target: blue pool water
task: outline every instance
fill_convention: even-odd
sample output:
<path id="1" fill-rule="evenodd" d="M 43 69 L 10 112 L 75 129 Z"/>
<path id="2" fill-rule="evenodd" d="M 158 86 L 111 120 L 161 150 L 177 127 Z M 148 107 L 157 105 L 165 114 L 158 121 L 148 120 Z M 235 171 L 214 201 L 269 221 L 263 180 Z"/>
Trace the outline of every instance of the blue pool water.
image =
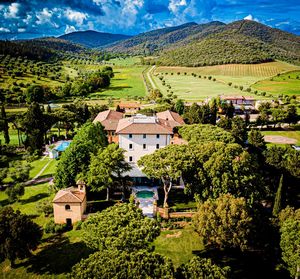
<path id="1" fill-rule="evenodd" d="M 56 150 L 60 152 L 61 152 L 65 151 L 70 144 L 71 142 L 67 141 L 64 141 L 60 143 L 61 144 L 54 149 Z"/>
<path id="2" fill-rule="evenodd" d="M 144 190 L 145 191 L 140 191 L 136 193 L 136 197 L 139 198 L 153 198 L 154 194 L 152 191 L 148 191 Z"/>

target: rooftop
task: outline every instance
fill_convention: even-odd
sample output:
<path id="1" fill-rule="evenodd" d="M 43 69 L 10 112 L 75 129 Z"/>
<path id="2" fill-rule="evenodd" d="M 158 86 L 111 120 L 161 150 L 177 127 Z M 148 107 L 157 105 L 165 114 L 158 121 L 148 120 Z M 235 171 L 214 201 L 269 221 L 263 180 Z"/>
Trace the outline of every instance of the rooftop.
<path id="1" fill-rule="evenodd" d="M 159 119 L 164 119 L 162 120 L 168 121 L 168 125 L 172 127 L 173 128 L 177 126 L 180 126 L 185 124 L 184 120 L 183 119 L 178 113 L 170 111 L 171 110 L 165 110 L 167 111 L 160 112 L 156 114 Z"/>
<path id="2" fill-rule="evenodd" d="M 59 191 L 58 191 L 53 200 L 53 203 L 82 203 L 85 198 L 86 194 L 84 191 L 80 191 L 77 187 L 68 187 L 70 188 L 63 189 Z"/>
<path id="3" fill-rule="evenodd" d="M 121 134 L 171 134 L 173 133 L 172 128 L 168 123 L 168 122 L 158 118 L 154 116 L 147 116 L 139 114 L 138 115 L 128 118 L 124 118 L 119 121 L 116 131 L 116 133 Z"/>
<path id="4" fill-rule="evenodd" d="M 110 130 L 115 131 L 117 128 L 119 120 L 123 118 L 123 113 L 112 110 L 105 110 L 107 111 L 100 112 L 96 117 L 93 122 L 94 123 L 99 122 L 104 126 L 105 130 Z"/>

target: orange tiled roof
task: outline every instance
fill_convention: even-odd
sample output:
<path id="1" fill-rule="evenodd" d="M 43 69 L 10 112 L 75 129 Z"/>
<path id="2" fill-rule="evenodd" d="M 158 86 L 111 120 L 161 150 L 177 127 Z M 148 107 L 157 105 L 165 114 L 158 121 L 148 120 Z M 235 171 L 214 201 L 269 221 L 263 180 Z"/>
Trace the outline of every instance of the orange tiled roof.
<path id="1" fill-rule="evenodd" d="M 156 114 L 159 119 L 162 119 L 168 121 L 170 126 L 173 128 L 177 126 L 180 126 L 185 124 L 184 120 L 182 118 L 178 113 L 168 110 L 166 111 L 160 112 Z"/>
<path id="2" fill-rule="evenodd" d="M 86 193 L 84 192 L 79 191 L 77 188 L 71 187 L 69 188 L 63 189 L 59 191 L 58 191 L 53 200 L 53 203 L 81 203 L 85 199 Z"/>
<path id="3" fill-rule="evenodd" d="M 132 117 L 130 118 L 125 118 L 120 120 L 116 131 L 117 134 L 173 134 L 172 128 L 167 121 L 162 120 L 155 117 L 151 117 L 145 118 L 145 122 L 135 122 L 135 119 L 138 119 L 138 117 Z M 151 121 L 147 122 L 150 118 Z"/>
<path id="4" fill-rule="evenodd" d="M 141 106 L 140 104 L 136 103 L 120 103 L 119 106 L 121 109 L 128 108 L 140 108 Z"/>
<path id="5" fill-rule="evenodd" d="M 93 122 L 99 122 L 104 126 L 105 130 L 111 131 L 115 131 L 118 125 L 119 120 L 123 118 L 123 113 L 111 110 L 105 110 L 107 111 L 100 112 L 96 117 Z"/>

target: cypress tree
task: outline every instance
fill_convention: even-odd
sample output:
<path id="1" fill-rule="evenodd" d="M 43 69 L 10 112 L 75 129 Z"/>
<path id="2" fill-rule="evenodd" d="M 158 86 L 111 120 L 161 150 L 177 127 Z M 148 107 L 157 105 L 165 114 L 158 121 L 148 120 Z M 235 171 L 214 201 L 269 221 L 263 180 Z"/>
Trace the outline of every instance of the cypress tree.
<path id="1" fill-rule="evenodd" d="M 273 209 L 273 216 L 278 216 L 278 215 L 282 208 L 283 204 L 282 198 L 283 182 L 283 176 L 282 174 L 279 183 L 279 185 L 277 190 L 275 199 Z"/>
<path id="2" fill-rule="evenodd" d="M 2 118 L 4 122 L 3 129 L 4 134 L 5 144 L 9 144 L 10 140 L 9 133 L 8 121 L 7 120 L 6 113 L 4 105 L 2 105 L 1 110 L 1 118 Z"/>

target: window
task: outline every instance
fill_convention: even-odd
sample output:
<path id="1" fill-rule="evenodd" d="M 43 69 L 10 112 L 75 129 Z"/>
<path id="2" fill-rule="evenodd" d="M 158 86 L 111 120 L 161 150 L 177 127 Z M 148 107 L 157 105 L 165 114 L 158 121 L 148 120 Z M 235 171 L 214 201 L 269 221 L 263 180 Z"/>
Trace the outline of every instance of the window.
<path id="1" fill-rule="evenodd" d="M 143 149 L 146 149 L 146 144 L 143 144 Z"/>
<path id="2" fill-rule="evenodd" d="M 159 133 L 158 135 L 157 133 L 156 138 L 159 139 L 160 137 Z"/>
<path id="3" fill-rule="evenodd" d="M 115 132 L 114 132 L 111 133 L 113 137 L 115 134 Z"/>
<path id="4" fill-rule="evenodd" d="M 133 144 L 129 144 L 129 149 L 132 150 L 133 148 Z"/>
<path id="5" fill-rule="evenodd" d="M 146 134 L 143 134 L 143 138 L 145 139 L 146 138 Z"/>
<path id="6" fill-rule="evenodd" d="M 132 134 L 129 134 L 129 138 L 132 138 Z"/>
<path id="7" fill-rule="evenodd" d="M 159 149 L 159 144 L 156 144 L 156 149 Z"/>
<path id="8" fill-rule="evenodd" d="M 133 161 L 133 157 L 131 156 L 129 156 L 129 162 L 132 162 Z"/>
<path id="9" fill-rule="evenodd" d="M 65 205 L 65 210 L 70 210 L 70 205 L 66 204 L 68 205 Z"/>

